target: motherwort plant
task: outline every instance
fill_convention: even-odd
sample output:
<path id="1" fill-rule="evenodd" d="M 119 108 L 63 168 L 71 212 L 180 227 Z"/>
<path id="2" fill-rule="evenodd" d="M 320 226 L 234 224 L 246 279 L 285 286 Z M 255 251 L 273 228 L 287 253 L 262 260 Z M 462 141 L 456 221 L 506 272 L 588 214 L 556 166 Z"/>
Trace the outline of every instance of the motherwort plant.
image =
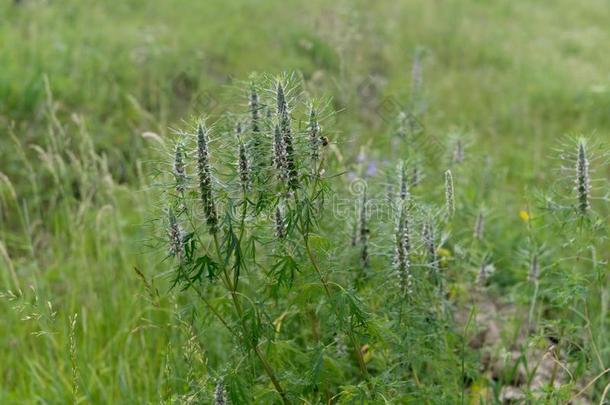
<path id="1" fill-rule="evenodd" d="M 210 353 L 211 358 L 224 359 L 215 365 L 222 382 L 216 386 L 215 403 L 225 403 L 224 396 L 239 404 L 246 392 L 235 387 L 252 386 L 257 397 L 269 396 L 271 386 L 278 401 L 290 404 L 297 395 L 317 390 L 318 378 L 309 384 L 297 383 L 287 376 L 300 372 L 311 359 L 310 346 L 331 344 L 339 331 L 352 344 L 352 355 L 344 360 L 359 372 L 354 378 L 367 380 L 368 374 L 358 335 L 366 320 L 358 300 L 349 289 L 332 280 L 324 250 L 320 248 L 322 220 L 333 220 L 325 210 L 324 196 L 331 191 L 324 166 L 327 141 L 319 121 L 329 115 L 315 107 L 322 104 L 304 98 L 299 89 L 300 83 L 291 76 L 253 81 L 249 86 L 247 111 L 237 111 L 209 126 L 210 118 L 197 118 L 191 135 L 182 132 L 174 148 L 171 176 L 163 194 L 167 223 L 166 239 L 173 262 L 172 285 L 182 291 L 195 291 L 209 324 L 224 328 L 224 335 L 240 348 L 233 353 Z M 294 309 L 316 300 L 322 303 L 310 316 L 311 329 L 302 327 L 304 321 Z M 289 349 L 299 351 L 303 363 L 291 364 L 284 361 L 287 342 L 294 342 Z M 267 105 L 275 105 L 275 111 L 262 114 Z M 341 384 L 328 381 L 328 390 Z"/>
<path id="2" fill-rule="evenodd" d="M 395 152 L 400 155 L 397 172 L 393 162 L 374 161 L 375 169 L 352 181 L 347 191 L 341 174 L 351 171 L 337 144 L 329 145 L 327 130 L 332 127 L 330 103 L 306 97 L 300 81 L 291 76 L 253 78 L 225 117 L 198 117 L 191 128 L 180 133 L 170 152 L 161 200 L 173 291 L 180 291 L 177 303 L 196 313 L 188 330 L 205 337 L 204 354 L 207 375 L 197 389 L 205 403 L 301 403 L 303 398 L 312 403 L 333 403 L 336 398 L 373 403 L 391 395 L 407 400 L 425 384 L 436 385 L 448 375 L 430 369 L 459 370 L 454 338 L 448 338 L 454 270 L 449 267 L 452 244 L 459 245 L 458 238 L 446 244 L 451 230 L 460 230 L 462 209 L 457 210 L 453 175 L 448 169 L 443 178 L 432 148 L 416 148 L 427 143 L 424 132 L 402 139 Z M 480 214 L 474 232 L 455 233 L 483 241 L 483 218 Z M 390 167 L 387 185 L 376 179 L 378 168 Z M 443 403 L 455 403 L 455 390 L 441 393 Z M 463 389 L 463 370 L 451 378 Z M 485 261 L 481 279 L 492 267 Z M 345 207 L 354 220 L 346 224 Z M 340 232 L 347 227 L 348 238 Z M 421 176 L 424 167 L 429 176 Z"/>

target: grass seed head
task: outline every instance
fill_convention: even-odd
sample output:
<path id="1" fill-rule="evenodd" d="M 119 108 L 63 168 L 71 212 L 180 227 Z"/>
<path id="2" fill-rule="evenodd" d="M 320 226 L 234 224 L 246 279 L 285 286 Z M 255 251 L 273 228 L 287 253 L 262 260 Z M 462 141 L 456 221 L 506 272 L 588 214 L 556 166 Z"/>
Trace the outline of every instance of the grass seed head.
<path id="1" fill-rule="evenodd" d="M 70 355 L 72 374 L 72 393 L 76 403 L 78 402 L 77 400 L 79 393 L 79 388 L 80 370 L 78 364 L 77 350 L 76 333 L 77 322 L 78 314 L 76 313 L 70 317 L 69 341 L 70 345 Z"/>
<path id="2" fill-rule="evenodd" d="M 448 219 L 452 218 L 455 212 L 454 188 L 453 179 L 451 171 L 447 170 L 445 173 L 445 189 L 446 207 L 446 211 Z"/>

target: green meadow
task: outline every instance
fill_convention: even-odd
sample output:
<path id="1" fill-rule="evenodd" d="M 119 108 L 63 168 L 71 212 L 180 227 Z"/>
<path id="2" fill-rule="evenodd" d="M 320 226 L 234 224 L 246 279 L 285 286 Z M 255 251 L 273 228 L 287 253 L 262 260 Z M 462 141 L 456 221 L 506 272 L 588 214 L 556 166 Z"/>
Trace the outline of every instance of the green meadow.
<path id="1" fill-rule="evenodd" d="M 490 1 L 478 0 L 412 1 L 315 0 L 307 1 L 207 0 L 151 1 L 0 0 L 0 404 L 604 404 L 610 401 L 609 159 L 610 123 L 610 9 L 607 1 Z"/>

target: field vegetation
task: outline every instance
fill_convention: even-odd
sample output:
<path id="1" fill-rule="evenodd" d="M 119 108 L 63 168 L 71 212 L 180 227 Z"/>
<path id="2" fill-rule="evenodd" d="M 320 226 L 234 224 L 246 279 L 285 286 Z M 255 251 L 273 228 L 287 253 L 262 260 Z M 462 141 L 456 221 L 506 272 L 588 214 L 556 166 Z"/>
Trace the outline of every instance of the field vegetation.
<path id="1" fill-rule="evenodd" d="M 604 404 L 610 401 L 609 161 L 610 121 L 610 9 L 605 1 L 347 1 L 146 1 L 0 0 L 0 404 L 174 404 Z"/>

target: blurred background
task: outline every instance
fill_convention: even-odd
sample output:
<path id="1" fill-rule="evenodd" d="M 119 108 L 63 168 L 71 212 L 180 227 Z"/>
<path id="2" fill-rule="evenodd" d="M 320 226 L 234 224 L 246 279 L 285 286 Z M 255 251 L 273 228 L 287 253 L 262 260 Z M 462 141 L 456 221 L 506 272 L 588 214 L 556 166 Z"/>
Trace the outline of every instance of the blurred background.
<path id="1" fill-rule="evenodd" d="M 427 132 L 443 139 L 451 127 L 476 134 L 475 150 L 486 150 L 502 177 L 502 191 L 493 195 L 491 203 L 508 209 L 511 216 L 524 206 L 523 190 L 554 181 L 548 158 L 562 135 L 583 132 L 606 141 L 610 139 L 610 10 L 607 0 L 566 1 L 458 0 L 400 1 L 339 0 L 279 1 L 235 0 L 135 0 L 113 1 L 50 0 L 0 0 L 0 279 L 3 284 L 0 348 L 1 402 L 63 403 L 57 398 L 70 398 L 70 327 L 73 314 L 79 312 L 82 357 L 89 359 L 89 398 L 106 404 L 119 397 L 134 401 L 156 397 L 162 355 L 173 332 L 158 331 L 153 339 L 138 335 L 146 309 L 140 305 L 141 282 L 133 273 L 134 266 L 146 269 L 148 275 L 159 271 L 158 255 L 140 247 L 147 236 L 141 228 L 151 217 L 146 211 L 146 162 L 150 159 L 151 137 L 165 138 L 192 117 L 204 113 L 214 117 L 223 114 L 227 98 L 247 108 L 247 98 L 238 90 L 253 72 L 274 74 L 293 70 L 302 76 L 310 93 L 333 98 L 338 131 L 332 138 L 347 158 L 354 158 L 365 144 L 372 155 L 382 156 L 391 146 L 387 139 L 389 122 L 410 93 L 413 62 L 419 60 L 423 81 Z M 171 315 L 155 312 L 158 323 Z M 23 296 L 10 294 L 21 289 Z"/>
<path id="2" fill-rule="evenodd" d="M 407 94 L 410 83 L 411 65 L 417 48 L 424 49 L 424 80 L 433 122 L 475 128 L 493 145 L 499 140 L 524 151 L 522 165 L 535 165 L 539 145 L 570 131 L 596 131 L 604 137 L 610 123 L 610 94 L 608 70 L 610 49 L 609 8 L 605 1 L 588 0 L 577 5 L 567 1 L 426 1 L 309 1 L 306 5 L 296 1 L 134 1 L 110 2 L 3 0 L 0 30 L 2 68 L 0 72 L 0 117 L 3 127 L 11 125 L 25 143 L 38 139 L 44 127 L 45 76 L 61 115 L 78 114 L 84 117 L 98 148 L 111 158 L 113 172 L 124 182 L 133 174 L 133 163 L 141 147 L 140 132 L 151 131 L 164 135 L 171 126 L 194 113 L 219 113 L 222 88 L 247 79 L 250 72 L 276 72 L 298 70 L 313 88 L 331 96 L 345 121 L 370 121 L 352 119 L 366 108 L 374 109 L 384 97 Z M 15 173 L 8 148 L 2 146 L 3 171 Z M 352 128 L 357 136 L 373 137 L 369 127 Z M 373 85 L 359 92 L 360 85 L 369 79 Z"/>

